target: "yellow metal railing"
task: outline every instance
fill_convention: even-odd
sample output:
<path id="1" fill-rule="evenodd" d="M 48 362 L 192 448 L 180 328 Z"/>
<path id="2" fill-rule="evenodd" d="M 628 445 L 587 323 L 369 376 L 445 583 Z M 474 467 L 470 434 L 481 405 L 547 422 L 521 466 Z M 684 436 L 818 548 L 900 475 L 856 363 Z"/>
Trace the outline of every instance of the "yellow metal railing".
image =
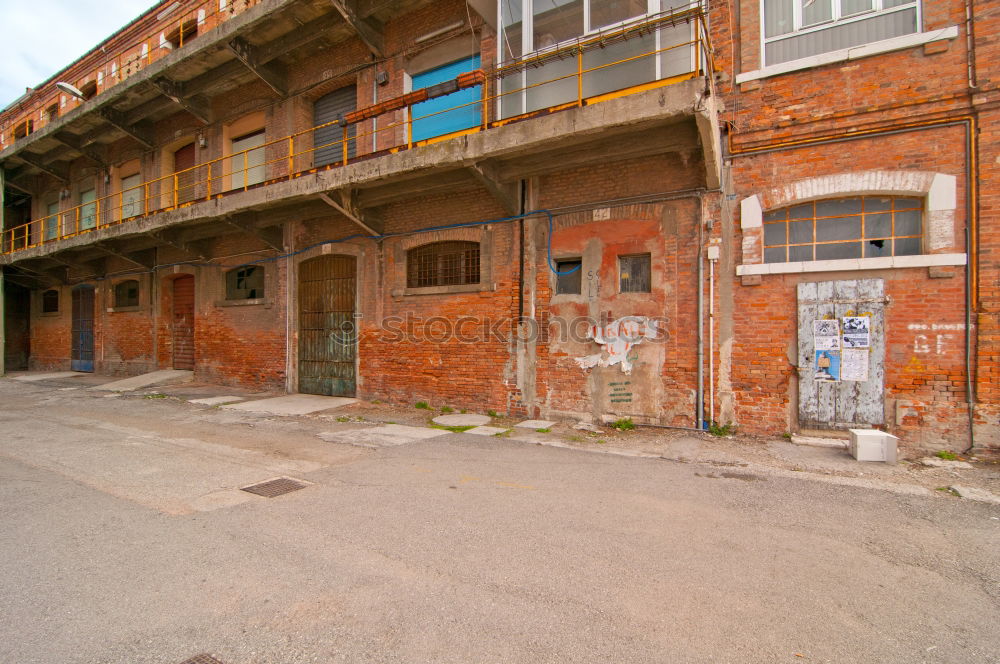
<path id="1" fill-rule="evenodd" d="M 189 0 L 172 12 L 169 19 L 157 22 L 153 31 L 105 60 L 97 66 L 78 72 L 67 71 L 65 80 L 79 88 L 92 81 L 98 84 L 95 95 L 125 79 L 170 53 L 174 46 L 180 48 L 196 36 L 206 33 L 241 12 L 257 4 L 261 0 L 228 0 L 221 9 L 219 0 L 205 0 L 193 3 Z M 28 100 L 0 115 L 0 125 L 4 126 L 4 138 L 9 144 L 43 126 L 54 119 L 47 110 L 56 105 L 55 117 L 63 113 L 60 102 L 61 93 L 56 89 L 54 79 L 46 89 L 36 91 Z M 165 38 L 161 44 L 161 34 Z"/>
<path id="2" fill-rule="evenodd" d="M 575 43 L 553 51 L 501 65 L 483 75 L 481 95 L 474 101 L 418 116 L 412 112 L 416 104 L 392 104 L 392 99 L 360 112 L 365 118 L 354 123 L 356 133 L 351 135 L 348 125 L 338 121 L 323 124 L 232 154 L 226 155 L 143 183 L 5 231 L 2 237 L 2 253 L 7 254 L 211 199 L 366 159 L 494 128 L 553 111 L 595 103 L 694 78 L 712 69 L 704 16 L 696 9 L 655 18 L 642 24 Z M 658 58 L 678 49 L 688 49 L 690 65 L 688 71 L 584 98 L 585 76 L 651 58 Z M 693 25 L 694 38 L 589 68 L 583 67 L 583 54 L 627 34 L 626 30 L 655 29 L 668 20 Z M 512 95 L 524 95 L 542 87 L 576 79 L 576 96 L 549 107 L 505 117 L 498 111 L 503 99 Z M 443 114 L 474 109 L 479 122 L 463 129 L 417 141 L 413 137 L 414 124 Z M 498 92 L 501 79 L 561 59 L 575 61 L 574 72 Z M 316 131 L 340 127 L 338 139 L 316 145 Z M 316 151 L 332 149 L 339 158 L 329 163 L 314 164 Z M 356 147 L 368 142 L 372 150 L 350 158 L 351 143 Z M 370 124 L 369 119 L 395 115 L 386 123 Z M 378 110 L 388 105 L 392 110 Z"/>

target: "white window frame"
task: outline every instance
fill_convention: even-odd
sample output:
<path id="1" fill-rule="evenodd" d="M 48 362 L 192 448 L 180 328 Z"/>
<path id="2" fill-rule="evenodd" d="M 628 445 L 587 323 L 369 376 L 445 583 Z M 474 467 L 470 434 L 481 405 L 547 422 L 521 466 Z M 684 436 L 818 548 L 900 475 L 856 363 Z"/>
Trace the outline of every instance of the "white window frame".
<path id="1" fill-rule="evenodd" d="M 534 13 L 534 3 L 541 0 L 522 0 L 521 15 L 522 22 L 521 53 L 519 60 L 556 50 L 578 39 L 585 39 L 602 33 L 645 21 L 661 12 L 663 0 L 647 0 L 647 10 L 645 14 L 637 16 L 615 23 L 595 28 L 590 27 L 590 2 L 595 0 L 583 0 L 584 30 L 581 36 L 567 40 L 539 49 L 533 49 L 534 27 L 533 23 Z M 497 50 L 497 63 L 504 63 L 503 20 L 503 4 L 498 2 L 496 16 L 498 29 Z M 526 72 L 521 72 L 521 109 L 527 108 Z M 662 57 L 655 57 L 654 63 L 655 69 L 654 80 L 660 80 L 662 76 Z M 658 53 L 661 48 L 661 30 L 656 30 L 654 34 L 655 49 Z M 502 117 L 501 97 L 499 95 L 495 101 L 497 117 Z M 702 4 L 702 0 L 691 0 L 685 8 L 693 8 Z M 691 38 L 694 39 L 696 27 L 694 22 L 691 22 Z M 692 48 L 691 59 L 692 68 L 696 66 L 694 50 Z M 681 9 L 684 5 L 678 5 L 677 9 Z"/>
<path id="2" fill-rule="evenodd" d="M 772 37 L 766 37 L 766 30 L 764 0 L 760 0 L 759 29 L 761 48 L 760 53 L 761 69 L 769 66 L 766 60 L 766 45 L 775 42 L 811 33 L 818 32 L 838 26 L 869 19 L 874 16 L 883 15 L 904 11 L 916 6 L 916 31 L 902 37 L 924 33 L 922 6 L 924 0 L 913 0 L 909 3 L 886 9 L 883 8 L 884 0 L 873 0 L 874 9 L 851 15 L 845 19 L 841 15 L 841 4 L 843 0 L 832 0 L 833 8 L 833 15 L 831 19 L 814 26 L 802 28 L 802 0 L 792 0 L 793 18 L 793 31 Z M 772 66 L 785 65 L 793 61 L 785 61 Z M 825 55 L 821 53 L 810 57 L 816 57 Z M 864 45 L 860 44 L 853 48 L 857 48 Z"/>

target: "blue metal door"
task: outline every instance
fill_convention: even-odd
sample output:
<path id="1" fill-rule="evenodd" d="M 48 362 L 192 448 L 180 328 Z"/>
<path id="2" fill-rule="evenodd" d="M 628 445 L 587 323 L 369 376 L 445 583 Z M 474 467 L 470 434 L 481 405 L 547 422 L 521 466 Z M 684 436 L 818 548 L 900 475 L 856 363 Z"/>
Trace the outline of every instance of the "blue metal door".
<path id="1" fill-rule="evenodd" d="M 416 104 L 411 109 L 413 120 L 413 140 L 418 141 L 478 126 L 482 118 L 482 86 L 474 86 L 440 97 Z M 461 74 L 478 69 L 480 62 L 480 56 L 476 55 L 414 75 L 412 79 L 412 89 L 417 90 L 454 79 Z"/>
<path id="2" fill-rule="evenodd" d="M 76 288 L 72 291 L 71 354 L 71 367 L 73 371 L 94 372 L 94 287 L 85 285 Z"/>

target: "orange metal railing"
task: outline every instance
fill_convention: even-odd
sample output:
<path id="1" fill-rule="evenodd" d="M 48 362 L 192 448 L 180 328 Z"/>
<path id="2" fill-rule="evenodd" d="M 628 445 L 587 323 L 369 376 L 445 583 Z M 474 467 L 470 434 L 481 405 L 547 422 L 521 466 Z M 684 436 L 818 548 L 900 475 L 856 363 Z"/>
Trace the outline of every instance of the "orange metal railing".
<path id="1" fill-rule="evenodd" d="M 221 10 L 219 0 L 203 0 L 186 7 L 182 6 L 170 14 L 170 21 L 157 22 L 155 29 L 128 47 L 103 60 L 99 65 L 79 73 L 66 72 L 67 78 L 63 79 L 79 88 L 92 81 L 97 83 L 95 95 L 125 79 L 170 53 L 174 47 L 180 48 L 197 36 L 206 33 L 232 17 L 259 3 L 261 0 L 228 0 Z M 33 93 L 31 98 L 0 116 L 6 146 L 42 127 L 55 118 L 47 111 L 55 105 L 55 117 L 65 112 L 61 107 L 60 98 L 65 95 L 55 88 L 55 80 L 44 89 Z M 72 105 L 78 102 L 68 98 L 67 103 Z M 5 122 L 6 118 L 12 118 L 10 122 Z"/>
<path id="2" fill-rule="evenodd" d="M 350 120 L 332 122 L 314 127 L 144 182 L 139 186 L 116 192 L 4 231 L 1 252 L 7 254 L 234 193 L 366 159 L 494 128 L 553 111 L 594 103 L 693 78 L 713 69 L 703 13 L 695 9 L 661 14 L 642 23 L 498 66 L 488 72 L 471 72 L 454 79 L 464 87 L 481 84 L 482 94 L 474 101 L 418 116 L 412 110 L 428 96 L 414 93 L 349 114 Z M 690 65 L 684 72 L 587 97 L 583 94 L 587 76 L 648 59 L 655 59 L 686 48 Z M 627 39 L 630 31 L 642 32 L 680 23 L 692 26 L 692 38 L 592 67 L 583 67 L 583 55 L 621 39 Z M 548 107 L 505 117 L 500 108 L 504 99 L 575 79 L 575 95 Z M 450 112 L 475 109 L 478 123 L 456 131 L 418 141 L 414 140 L 413 125 Z M 575 69 L 569 73 L 497 92 L 505 78 L 561 60 L 575 62 Z M 317 145 L 316 132 L 335 127 L 341 128 L 338 139 Z M 339 156 L 334 162 L 316 165 L 316 151 L 332 149 Z M 373 150 L 351 158 L 351 143 L 356 146 L 368 141 Z M 387 122 L 371 123 L 367 121 L 392 115 Z"/>

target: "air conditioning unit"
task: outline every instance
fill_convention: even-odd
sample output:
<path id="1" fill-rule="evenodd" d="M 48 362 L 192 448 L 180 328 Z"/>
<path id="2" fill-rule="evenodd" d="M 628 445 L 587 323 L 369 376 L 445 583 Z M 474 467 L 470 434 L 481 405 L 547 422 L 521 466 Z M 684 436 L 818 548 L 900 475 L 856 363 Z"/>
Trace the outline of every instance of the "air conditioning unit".
<path id="1" fill-rule="evenodd" d="M 882 431 L 871 429 L 849 429 L 851 437 L 849 448 L 851 455 L 858 461 L 871 461 L 897 464 L 897 437 Z"/>

